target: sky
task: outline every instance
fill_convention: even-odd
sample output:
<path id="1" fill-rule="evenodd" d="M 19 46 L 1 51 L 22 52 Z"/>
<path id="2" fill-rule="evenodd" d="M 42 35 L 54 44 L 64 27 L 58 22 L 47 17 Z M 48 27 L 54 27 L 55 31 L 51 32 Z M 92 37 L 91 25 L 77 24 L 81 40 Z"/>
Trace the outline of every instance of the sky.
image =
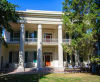
<path id="1" fill-rule="evenodd" d="M 17 10 L 24 10 L 24 11 L 28 9 L 29 10 L 40 10 L 53 11 L 62 11 L 62 2 L 65 0 L 7 0 L 10 2 L 19 6 L 19 7 L 15 9 Z"/>

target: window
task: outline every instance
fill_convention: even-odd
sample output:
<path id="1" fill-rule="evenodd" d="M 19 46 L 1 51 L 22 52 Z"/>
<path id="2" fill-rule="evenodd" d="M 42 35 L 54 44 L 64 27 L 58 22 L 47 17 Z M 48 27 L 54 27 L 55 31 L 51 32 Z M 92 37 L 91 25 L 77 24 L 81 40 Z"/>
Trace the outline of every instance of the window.
<path id="1" fill-rule="evenodd" d="M 69 39 L 69 35 L 70 34 L 66 33 L 66 39 Z"/>
<path id="2" fill-rule="evenodd" d="M 29 38 L 34 38 L 34 33 L 29 33 Z"/>
<path id="3" fill-rule="evenodd" d="M 49 39 L 53 38 L 52 37 L 52 34 L 44 33 L 44 38 Z"/>
<path id="4" fill-rule="evenodd" d="M 18 63 L 19 59 L 19 52 L 16 51 L 12 52 L 13 51 L 9 52 L 9 63 Z"/>
<path id="5" fill-rule="evenodd" d="M 37 38 L 37 31 L 34 31 L 34 38 Z"/>
<path id="6" fill-rule="evenodd" d="M 70 63 L 70 56 L 71 55 L 67 54 L 67 62 Z"/>
<path id="7" fill-rule="evenodd" d="M 34 52 L 32 51 L 28 52 L 27 50 L 25 53 L 25 63 L 30 62 L 32 62 L 36 63 L 37 61 L 37 52 L 35 50 Z"/>
<path id="8" fill-rule="evenodd" d="M 34 51 L 34 57 L 33 62 L 36 63 L 37 61 L 37 53 L 38 52 Z"/>
<path id="9" fill-rule="evenodd" d="M 12 52 L 9 52 L 9 63 L 12 63 Z"/>
<path id="10" fill-rule="evenodd" d="M 14 31 L 10 33 L 10 40 L 13 41 L 19 41 L 20 37 L 20 32 L 18 31 Z"/>
<path id="11" fill-rule="evenodd" d="M 37 31 L 31 32 L 26 31 L 25 33 L 25 37 L 28 38 L 37 38 Z"/>
<path id="12" fill-rule="evenodd" d="M 26 50 L 25 55 L 25 64 L 28 60 L 27 61 L 28 53 L 28 52 Z"/>

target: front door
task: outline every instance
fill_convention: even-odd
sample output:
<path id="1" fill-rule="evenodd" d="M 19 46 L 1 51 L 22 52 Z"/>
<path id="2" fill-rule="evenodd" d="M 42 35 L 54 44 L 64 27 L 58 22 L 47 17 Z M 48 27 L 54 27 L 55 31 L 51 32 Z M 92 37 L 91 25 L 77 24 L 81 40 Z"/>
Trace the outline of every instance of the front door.
<path id="1" fill-rule="evenodd" d="M 45 66 L 50 66 L 50 55 L 46 55 L 45 58 Z"/>

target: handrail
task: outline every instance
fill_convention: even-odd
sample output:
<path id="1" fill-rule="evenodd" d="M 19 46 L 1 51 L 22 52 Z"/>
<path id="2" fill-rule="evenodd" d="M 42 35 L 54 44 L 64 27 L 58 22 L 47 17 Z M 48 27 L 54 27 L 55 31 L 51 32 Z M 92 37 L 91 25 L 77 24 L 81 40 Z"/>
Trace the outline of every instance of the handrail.
<path id="1" fill-rule="evenodd" d="M 42 41 L 45 42 L 49 42 L 47 43 L 52 42 L 58 42 L 58 39 L 54 39 L 56 38 L 51 39 L 43 38 Z"/>
<path id="2" fill-rule="evenodd" d="M 37 38 L 25 38 L 25 42 L 37 42 Z"/>
<path id="3" fill-rule="evenodd" d="M 42 38 L 42 42 L 45 43 L 58 43 L 58 39 L 56 38 L 49 38 L 51 39 L 46 38 Z M 7 38 L 4 39 L 8 42 L 18 42 L 20 41 L 20 38 L 10 38 L 9 41 L 7 39 Z M 25 42 L 37 42 L 38 41 L 37 38 L 25 38 Z M 63 42 L 64 43 L 68 43 L 72 40 L 68 39 L 63 39 L 62 43 Z"/>
<path id="4" fill-rule="evenodd" d="M 63 39 L 63 43 L 69 43 L 70 41 L 70 39 Z"/>
<path id="5" fill-rule="evenodd" d="M 20 41 L 20 38 L 10 38 L 10 40 L 11 42 L 16 41 Z"/>

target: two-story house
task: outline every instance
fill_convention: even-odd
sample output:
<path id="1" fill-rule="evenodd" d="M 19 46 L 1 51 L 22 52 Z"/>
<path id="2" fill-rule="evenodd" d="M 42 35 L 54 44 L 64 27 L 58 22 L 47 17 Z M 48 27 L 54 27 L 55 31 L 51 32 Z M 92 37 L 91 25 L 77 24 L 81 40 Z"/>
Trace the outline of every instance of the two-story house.
<path id="1" fill-rule="evenodd" d="M 50 67 L 55 68 L 59 70 L 63 70 L 64 68 L 64 53 L 62 45 L 62 43 L 69 43 L 70 41 L 67 37 L 64 32 L 62 20 L 62 12 L 54 11 L 43 11 L 31 10 L 27 10 L 25 11 L 17 11 L 23 19 L 18 22 L 20 23 L 14 24 L 16 23 L 11 23 L 13 31 L 13 32 L 10 33 L 5 30 L 4 32 L 4 36 L 5 40 L 8 44 L 8 48 L 6 48 L 3 46 L 1 46 L 0 57 L 0 68 L 4 68 L 5 67 L 9 64 L 11 68 L 17 68 L 17 69 L 22 71 L 24 67 L 25 68 L 37 68 Z M 69 59 L 68 61 L 70 62 Z"/>

